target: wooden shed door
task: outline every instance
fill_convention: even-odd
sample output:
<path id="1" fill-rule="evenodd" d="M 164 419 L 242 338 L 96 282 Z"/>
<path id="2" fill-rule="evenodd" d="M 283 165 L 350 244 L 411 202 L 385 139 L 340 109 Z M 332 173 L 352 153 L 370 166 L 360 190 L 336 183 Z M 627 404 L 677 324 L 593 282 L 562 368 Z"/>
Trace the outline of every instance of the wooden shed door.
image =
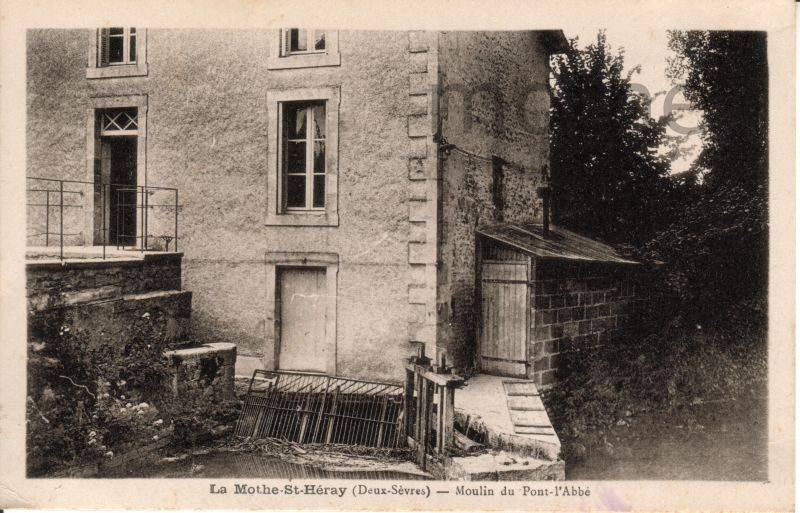
<path id="1" fill-rule="evenodd" d="M 528 331 L 529 321 L 528 265 L 524 262 L 483 262 L 481 268 L 481 296 L 482 316 L 480 350 L 480 365 L 482 371 L 489 374 L 509 376 L 526 376 Z"/>
<path id="2" fill-rule="evenodd" d="M 278 368 L 285 370 L 316 371 L 325 372 L 328 367 L 327 363 L 333 355 L 332 350 L 328 346 L 326 334 L 326 274 L 324 269 L 308 268 L 290 268 L 281 270 L 279 275 L 280 299 L 280 340 L 278 360 Z"/>

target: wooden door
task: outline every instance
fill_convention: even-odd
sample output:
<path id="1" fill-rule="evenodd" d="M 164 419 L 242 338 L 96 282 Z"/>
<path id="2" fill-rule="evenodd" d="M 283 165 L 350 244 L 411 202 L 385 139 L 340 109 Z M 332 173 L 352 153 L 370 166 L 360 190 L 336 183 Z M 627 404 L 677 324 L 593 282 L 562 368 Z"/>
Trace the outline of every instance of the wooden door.
<path id="1" fill-rule="evenodd" d="M 527 368 L 527 349 L 529 337 L 529 317 L 528 266 L 527 262 L 482 262 L 481 267 L 481 299 L 482 315 L 480 345 L 480 366 L 482 371 L 489 374 L 508 376 L 525 376 Z"/>
<path id="2" fill-rule="evenodd" d="M 278 359 L 278 368 L 285 370 L 311 371 L 326 372 L 329 366 L 330 359 L 335 357 L 333 348 L 328 347 L 326 332 L 326 321 L 327 299 L 325 294 L 326 288 L 326 274 L 324 269 L 314 268 L 286 268 L 279 271 L 279 291 L 280 337 Z"/>
<path id="3" fill-rule="evenodd" d="M 93 238 L 94 244 L 110 244 L 109 229 L 111 222 L 110 192 L 109 185 L 111 182 L 111 147 L 107 138 L 102 138 L 98 137 L 95 141 L 94 176 L 94 182 L 95 186 L 94 195 L 94 233 Z"/>

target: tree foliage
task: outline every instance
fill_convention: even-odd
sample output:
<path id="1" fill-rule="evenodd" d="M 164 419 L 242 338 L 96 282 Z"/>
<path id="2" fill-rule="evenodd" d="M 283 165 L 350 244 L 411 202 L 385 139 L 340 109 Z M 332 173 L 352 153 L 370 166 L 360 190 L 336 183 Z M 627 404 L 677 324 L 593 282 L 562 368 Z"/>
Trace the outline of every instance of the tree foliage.
<path id="1" fill-rule="evenodd" d="M 630 78 L 638 69 L 624 74 L 624 53 L 614 54 L 608 46 L 604 32 L 599 32 L 596 41 L 583 49 L 579 48 L 577 39 L 570 40 L 568 52 L 555 58 L 553 69 L 553 96 L 551 116 L 551 158 L 555 213 L 558 223 L 610 242 L 629 243 L 640 245 L 649 240 L 660 226 L 662 218 L 654 214 L 663 208 L 670 185 L 665 176 L 668 170 L 668 159 L 658 151 L 665 134 L 666 120 L 655 120 L 649 116 L 649 99 L 633 93 Z"/>
<path id="2" fill-rule="evenodd" d="M 669 46 L 676 54 L 669 62 L 668 74 L 675 82 L 682 83 L 685 97 L 698 109 L 703 111 L 703 150 L 697 161 L 698 169 L 709 171 L 706 182 L 713 186 L 740 185 L 749 189 L 766 183 L 768 160 L 768 80 L 766 46 L 766 34 L 762 32 L 738 31 L 674 31 L 669 33 Z"/>
<path id="3" fill-rule="evenodd" d="M 747 303 L 757 313 L 765 314 L 768 254 L 767 195 L 768 144 L 766 35 L 761 32 L 670 31 L 669 46 L 676 55 L 669 61 L 668 76 L 683 85 L 684 95 L 702 114 L 702 149 L 689 173 L 669 175 L 669 151 L 663 152 L 669 138 L 665 135 L 666 119 L 655 120 L 649 116 L 647 99 L 631 93 L 631 77 L 637 68 L 624 75 L 624 52 L 612 53 L 602 31 L 593 43 L 580 49 L 577 40 L 571 40 L 568 52 L 554 61 L 551 151 L 554 203 L 558 222 L 586 234 L 613 243 L 630 243 L 641 257 L 664 262 L 665 287 L 658 295 L 671 301 L 675 313 L 691 323 L 724 321 L 728 311 Z"/>
<path id="4" fill-rule="evenodd" d="M 706 322 L 726 322 L 730 311 L 745 305 L 761 319 L 765 316 L 768 256 L 768 207 L 767 171 L 768 165 L 767 71 L 766 34 L 757 32 L 729 32 L 690 31 L 670 33 L 670 47 L 676 54 L 670 63 L 669 74 L 675 81 L 682 81 L 685 95 L 692 104 L 703 112 L 703 148 L 694 166 L 694 172 L 703 179 L 688 182 L 671 206 L 672 222 L 646 245 L 650 255 L 665 261 L 674 283 L 685 282 L 678 290 L 686 304 L 683 310 L 691 317 L 705 317 Z"/>
<path id="5" fill-rule="evenodd" d="M 556 61 L 551 151 L 554 190 L 559 218 L 569 226 L 611 242 L 632 242 L 640 259 L 662 261 L 660 270 L 647 276 L 644 299 L 625 332 L 598 351 L 566 351 L 560 355 L 558 383 L 544 397 L 565 447 L 567 461 L 582 457 L 584 453 L 611 448 L 608 434 L 641 411 L 666 411 L 672 418 L 676 407 L 709 400 L 740 400 L 747 394 L 757 397 L 766 394 L 767 358 L 766 348 L 768 235 L 767 70 L 765 34 L 749 32 L 671 32 L 669 46 L 676 53 L 669 66 L 669 75 L 684 86 L 684 95 L 702 114 L 702 149 L 690 172 L 667 176 L 666 163 L 655 152 L 663 137 L 663 124 L 647 117 L 643 102 L 630 95 L 629 77 L 622 77 L 622 54 L 610 55 L 602 32 L 595 43 L 581 50 L 572 40 L 569 53 Z"/>

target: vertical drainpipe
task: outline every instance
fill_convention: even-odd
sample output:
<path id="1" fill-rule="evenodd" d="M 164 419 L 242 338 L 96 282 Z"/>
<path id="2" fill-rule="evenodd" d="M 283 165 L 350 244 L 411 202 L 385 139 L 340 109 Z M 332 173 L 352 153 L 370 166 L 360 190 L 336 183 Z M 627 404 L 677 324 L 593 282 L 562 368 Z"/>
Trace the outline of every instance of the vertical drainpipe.
<path id="1" fill-rule="evenodd" d="M 550 233 L 550 191 L 549 187 L 544 188 L 543 203 L 543 234 L 546 238 Z"/>
<path id="2" fill-rule="evenodd" d="M 545 163 L 542 167 L 541 175 L 542 177 L 542 185 L 537 190 L 539 196 L 542 200 L 542 233 L 546 238 L 550 235 L 551 198 L 552 193 L 550 185 L 549 169 Z"/>

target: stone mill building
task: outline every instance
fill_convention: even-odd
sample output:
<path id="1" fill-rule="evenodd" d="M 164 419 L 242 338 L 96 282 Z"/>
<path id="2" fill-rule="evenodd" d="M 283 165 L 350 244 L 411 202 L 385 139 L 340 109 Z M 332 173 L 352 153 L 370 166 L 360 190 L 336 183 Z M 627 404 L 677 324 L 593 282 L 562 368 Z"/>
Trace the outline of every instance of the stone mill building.
<path id="1" fill-rule="evenodd" d="M 200 342 L 233 342 L 238 347 L 237 373 L 247 374 L 256 368 L 314 371 L 350 377 L 400 381 L 404 359 L 416 352 L 416 342 L 443 352 L 460 373 L 527 377 L 541 384 L 551 383 L 560 352 L 572 344 L 595 345 L 624 323 L 632 291 L 627 270 L 636 266 L 609 247 L 544 222 L 548 170 L 549 56 L 566 48 L 561 31 L 461 32 L 286 30 L 177 30 L 118 27 L 93 30 L 33 30 L 28 33 L 27 81 L 27 170 L 31 190 L 36 179 L 69 180 L 85 186 L 62 214 L 29 208 L 29 247 L 64 244 L 71 249 L 103 246 L 180 254 L 180 283 L 191 295 L 191 326 L 185 336 Z"/>

